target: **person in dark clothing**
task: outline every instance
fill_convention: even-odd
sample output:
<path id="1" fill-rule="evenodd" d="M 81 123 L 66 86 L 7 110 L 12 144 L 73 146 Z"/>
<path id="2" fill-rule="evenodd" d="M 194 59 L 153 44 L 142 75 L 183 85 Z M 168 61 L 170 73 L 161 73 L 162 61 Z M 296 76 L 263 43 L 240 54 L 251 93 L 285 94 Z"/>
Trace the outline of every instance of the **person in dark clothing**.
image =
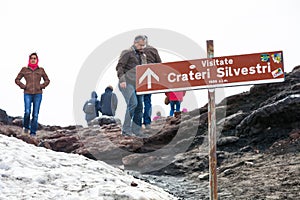
<path id="1" fill-rule="evenodd" d="M 117 97 L 115 93 L 113 93 L 113 88 L 112 86 L 108 86 L 105 90 L 105 94 L 104 92 L 101 96 L 100 103 L 101 107 L 101 111 L 102 115 L 113 116 L 115 116 L 115 112 L 117 108 L 118 101 Z"/>
<path id="2" fill-rule="evenodd" d="M 98 98 L 98 96 L 96 92 L 94 90 L 91 94 L 91 99 L 87 101 L 86 102 L 83 107 L 83 111 L 84 111 L 86 115 L 85 118 L 87 122 L 88 123 L 97 117 L 99 117 L 99 111 L 101 111 L 100 102 L 97 98 Z"/>
<path id="3" fill-rule="evenodd" d="M 144 105 L 143 122 L 144 124 L 146 129 L 148 129 L 150 127 L 151 121 L 152 110 L 151 97 L 153 95 L 149 94 L 145 94 L 144 97 Z M 152 46 L 151 47 L 148 43 L 148 38 L 149 37 L 145 36 L 146 46 L 144 49 L 144 53 L 145 53 L 147 59 L 147 63 L 161 63 L 161 59 L 157 50 L 157 49 Z"/>
<path id="4" fill-rule="evenodd" d="M 145 44 L 145 37 L 140 35 L 135 37 L 134 42 L 130 49 L 126 50 L 122 52 L 116 67 L 117 73 L 119 80 L 119 88 L 126 102 L 127 106 L 124 122 L 123 121 L 122 134 L 125 135 L 131 135 L 133 134 L 137 136 L 142 136 L 141 129 L 143 114 L 143 95 L 137 95 L 136 90 L 136 65 L 147 64 L 146 56 L 143 51 Z"/>

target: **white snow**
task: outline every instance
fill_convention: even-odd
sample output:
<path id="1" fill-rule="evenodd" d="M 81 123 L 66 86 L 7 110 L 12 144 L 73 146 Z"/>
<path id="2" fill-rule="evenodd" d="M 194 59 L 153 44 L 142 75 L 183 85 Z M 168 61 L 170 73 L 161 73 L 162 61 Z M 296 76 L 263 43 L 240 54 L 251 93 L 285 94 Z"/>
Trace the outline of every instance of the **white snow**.
<path id="1" fill-rule="evenodd" d="M 113 167 L 103 162 L 91 160 L 79 155 L 56 152 L 39 147 L 34 146 L 12 137 L 0 135 L 0 200 L 29 199 L 50 200 L 72 200 L 85 199 L 90 200 L 94 199 L 101 200 L 158 200 L 177 199 L 160 188 L 151 185 L 126 174 L 121 170 Z M 131 187 L 132 180 L 139 185 L 136 187 Z"/>

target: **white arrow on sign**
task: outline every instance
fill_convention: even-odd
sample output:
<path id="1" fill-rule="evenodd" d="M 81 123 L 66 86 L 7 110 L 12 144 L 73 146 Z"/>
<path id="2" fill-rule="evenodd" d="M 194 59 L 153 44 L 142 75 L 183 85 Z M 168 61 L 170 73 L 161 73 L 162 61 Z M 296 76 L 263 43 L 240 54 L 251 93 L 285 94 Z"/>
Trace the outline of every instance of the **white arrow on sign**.
<path id="1" fill-rule="evenodd" d="M 141 84 L 143 80 L 147 77 L 147 88 L 150 89 L 152 88 L 151 77 L 152 77 L 158 81 L 159 81 L 159 79 L 158 75 L 153 72 L 149 67 L 142 76 L 141 76 L 139 80 L 139 84 Z"/>

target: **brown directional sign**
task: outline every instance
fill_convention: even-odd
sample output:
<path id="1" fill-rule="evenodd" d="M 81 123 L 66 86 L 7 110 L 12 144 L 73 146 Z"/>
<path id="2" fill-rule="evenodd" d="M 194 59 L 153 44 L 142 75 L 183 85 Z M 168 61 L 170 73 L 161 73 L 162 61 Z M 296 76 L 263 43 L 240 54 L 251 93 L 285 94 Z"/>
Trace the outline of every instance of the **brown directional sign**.
<path id="1" fill-rule="evenodd" d="M 137 66 L 136 73 L 137 94 L 142 94 L 163 92 L 198 89 L 203 89 L 221 87 L 267 83 L 284 81 L 283 52 L 281 51 L 274 51 L 272 52 L 266 52 L 250 54 L 230 56 L 218 57 L 184 61 L 164 63 L 149 64 Z"/>

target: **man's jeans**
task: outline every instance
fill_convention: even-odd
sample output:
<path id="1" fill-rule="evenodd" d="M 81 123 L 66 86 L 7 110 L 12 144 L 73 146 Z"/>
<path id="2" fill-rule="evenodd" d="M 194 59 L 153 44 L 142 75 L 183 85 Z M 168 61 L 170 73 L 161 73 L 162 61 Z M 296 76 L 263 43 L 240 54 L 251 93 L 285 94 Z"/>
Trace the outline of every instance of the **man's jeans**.
<path id="1" fill-rule="evenodd" d="M 123 128 L 122 133 L 125 134 L 131 134 L 131 133 L 139 135 L 141 131 L 142 120 L 143 114 L 143 95 L 138 95 L 137 96 L 136 91 L 134 86 L 128 83 L 125 89 L 122 89 L 119 84 L 119 88 L 125 99 L 127 106 L 125 117 L 123 124 Z"/>
<path id="2" fill-rule="evenodd" d="M 144 116 L 143 114 L 144 123 L 145 125 L 149 125 L 151 122 L 152 109 L 151 100 L 151 94 L 147 94 L 145 95 L 144 96 Z"/>
<path id="3" fill-rule="evenodd" d="M 30 128 L 30 133 L 31 135 L 35 135 L 38 127 L 38 117 L 40 106 L 42 99 L 42 94 L 24 94 L 24 99 L 25 111 L 23 121 L 23 126 L 24 128 L 29 130 Z M 33 103 L 33 108 L 31 124 L 30 122 L 31 106 Z"/>
<path id="4" fill-rule="evenodd" d="M 178 113 L 180 110 L 180 106 L 181 102 L 179 101 L 170 101 L 170 105 L 171 109 L 170 112 L 170 116 L 173 116 L 174 114 L 175 109 Z"/>

